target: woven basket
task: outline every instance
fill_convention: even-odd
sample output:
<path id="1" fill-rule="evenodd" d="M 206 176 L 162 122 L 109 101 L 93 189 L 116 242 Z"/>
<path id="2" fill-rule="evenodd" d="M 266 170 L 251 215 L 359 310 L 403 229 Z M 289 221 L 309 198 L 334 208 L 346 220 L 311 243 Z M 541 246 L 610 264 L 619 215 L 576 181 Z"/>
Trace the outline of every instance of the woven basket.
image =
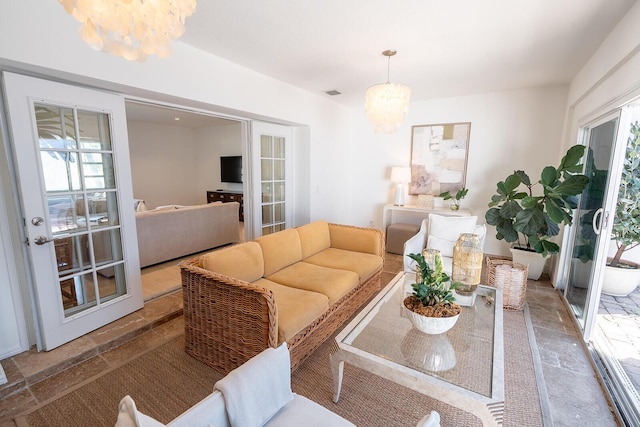
<path id="1" fill-rule="evenodd" d="M 493 259 L 487 257 L 486 260 L 489 286 L 495 287 L 503 291 L 503 308 L 507 310 L 522 310 L 526 299 L 526 290 L 528 270 L 528 266 L 512 262 L 511 260 Z"/>

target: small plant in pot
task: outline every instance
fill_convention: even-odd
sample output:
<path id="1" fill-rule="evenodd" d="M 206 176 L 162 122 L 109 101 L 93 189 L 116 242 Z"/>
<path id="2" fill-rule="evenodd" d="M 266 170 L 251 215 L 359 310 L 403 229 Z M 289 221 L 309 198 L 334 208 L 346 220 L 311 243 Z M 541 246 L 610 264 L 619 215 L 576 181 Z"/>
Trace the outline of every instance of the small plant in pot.
<path id="1" fill-rule="evenodd" d="M 465 198 L 469 190 L 464 187 L 460 189 L 453 195 L 448 191 L 440 193 L 438 197 L 443 197 L 443 200 L 451 200 L 450 209 L 456 211 L 460 209 L 460 201 Z"/>
<path id="2" fill-rule="evenodd" d="M 490 209 L 484 214 L 487 224 L 496 226 L 496 239 L 514 243 L 514 247 L 539 254 L 543 265 L 545 256 L 559 252 L 559 245 L 548 239 L 559 234 L 561 224 L 572 224 L 574 210 L 577 206 L 578 197 L 587 186 L 589 179 L 586 175 L 580 173 L 582 169 L 581 161 L 586 147 L 577 145 L 570 148 L 562 159 L 558 167 L 548 166 L 543 169 L 540 179 L 537 183 L 532 182 L 527 174 L 521 170 L 516 170 L 503 181 L 497 182 L 497 193 L 493 195 L 489 204 Z M 538 279 L 543 268 L 533 268 L 529 261 L 529 278 Z M 541 189 L 541 194 L 534 194 L 534 188 L 537 184 Z"/>
<path id="3" fill-rule="evenodd" d="M 616 243 L 617 249 L 615 254 L 606 266 L 602 293 L 618 296 L 626 296 L 635 289 L 640 281 L 640 271 L 637 264 L 621 259 L 624 252 L 634 248 L 640 244 L 640 125 L 636 121 L 631 126 L 628 140 L 616 207 L 614 222 L 612 229 L 611 238 Z"/>
<path id="4" fill-rule="evenodd" d="M 437 334 L 445 332 L 454 326 L 461 311 L 461 307 L 455 303 L 454 291 L 458 284 L 450 282 L 450 277 L 443 271 L 442 260 L 438 254 L 435 258 L 435 268 L 431 268 L 422 254 L 409 254 L 408 256 L 416 262 L 417 266 L 416 283 L 412 284 L 413 293 L 404 299 L 403 304 L 415 328 L 429 334 Z"/>

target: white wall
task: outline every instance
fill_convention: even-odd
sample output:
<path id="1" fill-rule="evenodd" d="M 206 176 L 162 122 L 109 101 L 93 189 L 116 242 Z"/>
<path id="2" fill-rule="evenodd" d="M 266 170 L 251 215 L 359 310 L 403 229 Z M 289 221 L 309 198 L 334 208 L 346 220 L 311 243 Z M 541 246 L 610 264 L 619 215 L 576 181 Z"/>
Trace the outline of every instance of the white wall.
<path id="1" fill-rule="evenodd" d="M 392 203 L 394 186 L 390 181 L 390 167 L 400 165 L 409 165 L 411 145 L 411 126 L 416 125 L 461 122 L 471 122 L 471 126 L 466 183 L 469 193 L 461 204 L 479 217 L 479 222 L 484 223 L 484 216 L 498 181 L 503 180 L 516 169 L 525 170 L 533 180 L 538 181 L 541 170 L 548 165 L 557 165 L 561 157 L 562 126 L 568 90 L 568 86 L 555 86 L 475 95 L 417 102 L 412 103 L 408 115 L 397 133 L 392 135 L 375 135 L 364 114 L 356 118 L 356 131 L 352 159 L 353 166 L 350 170 L 348 181 L 353 187 L 351 194 L 351 222 L 366 225 L 373 221 L 376 226 L 381 227 L 383 204 Z M 509 255 L 507 242 L 495 240 L 495 227 L 489 227 L 485 248 L 486 253 L 504 255 Z M 411 199 L 407 204 L 416 204 Z"/>
<path id="2" fill-rule="evenodd" d="M 242 140 L 241 125 L 239 122 L 233 124 L 203 128 L 199 128 L 194 130 L 196 157 L 195 163 L 196 181 L 196 189 L 199 203 L 206 203 L 206 191 L 213 191 L 220 189 L 235 191 L 243 191 L 243 184 L 235 183 L 222 183 L 220 180 L 220 156 L 236 156 L 243 155 L 243 149 L 244 141 Z"/>
<path id="3" fill-rule="evenodd" d="M 134 197 L 140 199 L 144 199 L 148 210 L 159 206 L 171 204 L 192 205 L 202 201 L 198 196 L 196 165 L 199 154 L 196 149 L 196 145 L 193 130 L 177 126 L 170 126 L 153 123 L 129 121 L 128 127 L 133 189 Z"/>

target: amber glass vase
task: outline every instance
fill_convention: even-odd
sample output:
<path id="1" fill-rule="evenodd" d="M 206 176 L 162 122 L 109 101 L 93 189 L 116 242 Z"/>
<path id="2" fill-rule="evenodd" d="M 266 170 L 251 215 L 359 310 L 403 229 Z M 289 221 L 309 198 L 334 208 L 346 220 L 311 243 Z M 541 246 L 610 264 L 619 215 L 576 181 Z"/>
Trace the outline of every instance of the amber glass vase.
<path id="1" fill-rule="evenodd" d="M 481 243 L 478 235 L 469 233 L 462 233 L 458 239 L 454 247 L 453 254 L 452 281 L 462 283 L 456 290 L 456 292 L 463 295 L 470 295 L 477 289 L 477 285 L 480 283 L 481 277 L 483 254 Z"/>

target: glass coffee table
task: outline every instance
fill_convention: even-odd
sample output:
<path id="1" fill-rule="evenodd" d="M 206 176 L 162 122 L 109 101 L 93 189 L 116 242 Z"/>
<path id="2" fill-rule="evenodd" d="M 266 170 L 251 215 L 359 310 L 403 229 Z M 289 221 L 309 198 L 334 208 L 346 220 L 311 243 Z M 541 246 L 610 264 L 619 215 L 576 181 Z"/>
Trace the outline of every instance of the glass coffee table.
<path id="1" fill-rule="evenodd" d="M 502 296 L 501 291 L 494 288 L 480 285 L 473 295 L 456 299 L 464 307 L 455 326 L 446 333 L 438 335 L 427 335 L 413 328 L 404 311 L 402 300 L 412 292 L 411 285 L 415 280 L 415 274 L 401 272 L 335 337 L 337 350 L 331 354 L 330 361 L 334 384 L 334 403 L 339 400 L 345 362 L 478 416 L 485 425 L 501 425 L 504 411 L 504 362 Z"/>

